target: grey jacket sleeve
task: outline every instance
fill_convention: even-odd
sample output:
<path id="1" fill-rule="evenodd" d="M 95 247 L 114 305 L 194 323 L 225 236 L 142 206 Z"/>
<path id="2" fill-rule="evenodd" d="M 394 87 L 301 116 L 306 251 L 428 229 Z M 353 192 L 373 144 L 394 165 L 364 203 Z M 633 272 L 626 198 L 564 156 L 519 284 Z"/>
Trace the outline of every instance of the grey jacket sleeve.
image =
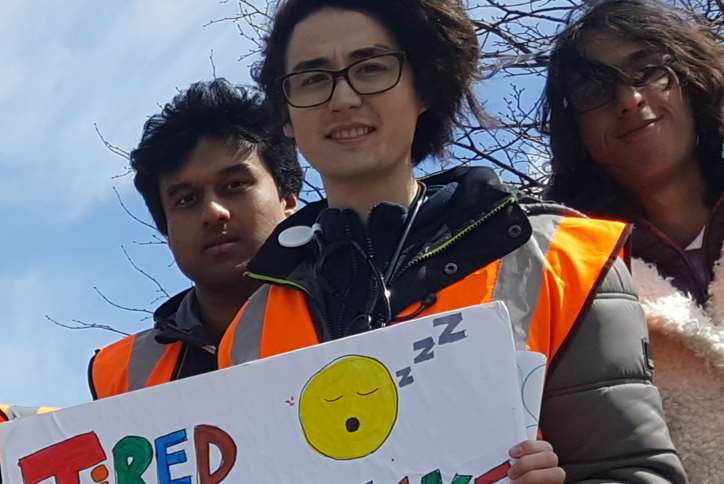
<path id="1" fill-rule="evenodd" d="M 659 392 L 651 382 L 651 373 L 647 361 L 648 332 L 644 315 L 633 288 L 630 275 L 622 262 L 617 260 L 606 275 L 588 307 L 551 364 L 541 412 L 541 426 L 544 439 L 551 442 L 567 475 L 567 482 L 586 483 L 687 483 L 682 465 L 676 453 L 665 422 Z"/>

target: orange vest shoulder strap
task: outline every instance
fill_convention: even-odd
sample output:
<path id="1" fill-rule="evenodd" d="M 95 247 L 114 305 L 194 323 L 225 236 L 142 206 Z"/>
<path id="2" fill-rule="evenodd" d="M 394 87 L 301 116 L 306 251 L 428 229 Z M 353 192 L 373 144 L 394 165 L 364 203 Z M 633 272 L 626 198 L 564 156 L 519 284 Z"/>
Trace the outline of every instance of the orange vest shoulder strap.
<path id="1" fill-rule="evenodd" d="M 317 333 L 307 307 L 304 294 L 299 290 L 276 285 L 265 284 L 257 290 L 241 308 L 228 328 L 219 346 L 218 357 L 219 368 L 223 368 L 260 358 L 271 356 L 318 343 Z"/>
<path id="2" fill-rule="evenodd" d="M 154 330 L 148 330 L 125 338 L 102 349 L 97 353 L 92 363 L 91 374 L 91 381 L 97 398 L 104 398 L 171 381 L 184 343 L 178 342 L 167 344 L 162 344 L 155 341 L 154 336 Z"/>
<path id="3" fill-rule="evenodd" d="M 9 419 L 7 415 L 7 410 L 10 406 L 6 404 L 0 404 L 0 423 L 3 423 L 9 421 Z"/>
<path id="4" fill-rule="evenodd" d="M 241 321 L 245 314 L 251 300 L 251 298 L 245 302 L 239 310 L 225 332 L 220 342 L 217 352 L 217 362 L 219 368 L 227 368 L 236 364 L 233 356 L 235 344 L 237 343 L 237 334 Z"/>
<path id="5" fill-rule="evenodd" d="M 92 366 L 90 370 L 90 380 L 93 386 L 95 396 L 99 399 L 128 392 L 128 376 L 129 364 L 135 340 L 135 335 L 130 335 L 110 345 L 103 348 L 97 352 L 92 362 Z"/>
<path id="6" fill-rule="evenodd" d="M 299 290 L 276 286 L 272 286 L 269 295 L 269 303 L 265 314 L 260 345 L 260 357 L 266 357 L 291 351 L 319 343 L 319 339 L 307 305 L 305 295 Z"/>
<path id="7" fill-rule="evenodd" d="M 545 268 L 528 335 L 528 349 L 546 354 L 550 361 L 554 358 L 580 317 L 588 308 L 596 289 L 612 264 L 619 254 L 630 232 L 624 223 L 575 217 L 562 217 L 545 254 Z"/>
<path id="8" fill-rule="evenodd" d="M 181 341 L 177 341 L 173 343 L 165 344 L 165 348 L 161 357 L 156 363 L 144 383 L 142 387 L 149 387 L 171 382 L 174 377 L 184 345 Z M 133 387 L 133 390 L 140 388 Z"/>

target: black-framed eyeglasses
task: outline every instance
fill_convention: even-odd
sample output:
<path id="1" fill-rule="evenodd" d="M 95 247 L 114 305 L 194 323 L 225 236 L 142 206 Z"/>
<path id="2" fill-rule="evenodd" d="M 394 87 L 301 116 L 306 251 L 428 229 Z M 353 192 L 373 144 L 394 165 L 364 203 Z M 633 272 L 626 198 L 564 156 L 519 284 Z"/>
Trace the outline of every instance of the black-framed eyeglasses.
<path id="1" fill-rule="evenodd" d="M 283 76 L 279 80 L 283 94 L 288 104 L 297 108 L 305 108 L 319 106 L 329 101 L 332 97 L 339 78 L 344 78 L 354 92 L 360 95 L 369 95 L 382 93 L 395 87 L 400 82 L 405 55 L 401 52 L 390 52 L 365 58 L 355 62 L 340 70 L 314 69 L 295 72 Z"/>
<path id="2" fill-rule="evenodd" d="M 671 58 L 666 55 L 660 62 L 625 71 L 614 66 L 595 63 L 590 63 L 578 74 L 578 79 L 570 84 L 568 88 L 568 93 L 564 99 L 564 104 L 571 107 L 580 114 L 594 110 L 616 101 L 619 85 L 631 86 L 641 91 L 654 92 L 661 92 L 669 90 L 678 80 L 676 74 L 670 66 Z"/>

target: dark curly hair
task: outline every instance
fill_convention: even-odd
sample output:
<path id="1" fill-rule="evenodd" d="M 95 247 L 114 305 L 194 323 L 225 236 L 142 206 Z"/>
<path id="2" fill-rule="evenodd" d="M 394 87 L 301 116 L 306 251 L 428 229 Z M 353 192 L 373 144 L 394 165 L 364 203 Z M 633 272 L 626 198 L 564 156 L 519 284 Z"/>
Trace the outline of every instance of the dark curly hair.
<path id="1" fill-rule="evenodd" d="M 287 49 L 294 27 L 307 17 L 324 8 L 333 8 L 356 11 L 370 15 L 391 32 L 405 53 L 414 73 L 416 91 L 428 109 L 419 117 L 412 147 L 412 160 L 415 165 L 428 156 L 441 156 L 444 148 L 451 140 L 454 126 L 459 122 L 466 103 L 469 112 L 482 122 L 489 121 L 476 99 L 472 89 L 478 75 L 479 46 L 474 27 L 459 0 L 283 0 L 278 6 L 270 35 L 266 38 L 262 61 L 255 65 L 252 75 L 265 92 L 279 123 L 278 129 L 288 121 L 288 109 L 278 80 L 284 74 Z"/>
<path id="2" fill-rule="evenodd" d="M 567 82 L 583 56 L 581 49 L 585 34 L 593 31 L 609 33 L 624 39 L 640 43 L 672 58 L 672 68 L 692 108 L 698 137 L 697 158 L 708 185 L 709 203 L 714 204 L 724 190 L 724 162 L 721 157 L 724 128 L 724 49 L 721 37 L 710 24 L 681 10 L 654 0 L 601 0 L 587 3 L 570 14 L 567 28 L 557 36 L 550 58 L 547 81 L 539 112 L 540 129 L 549 134 L 553 157 L 551 162 L 552 176 L 547 192 L 547 197 L 567 204 L 590 214 L 628 218 L 636 202 L 592 160 L 580 139 L 576 114 L 565 102 Z"/>
<path id="3" fill-rule="evenodd" d="M 130 153 L 131 166 L 135 172 L 134 184 L 143 197 L 158 229 L 162 234 L 167 235 L 167 223 L 161 200 L 159 188 L 159 176 L 174 171 L 184 164 L 188 156 L 202 138 L 206 136 L 236 143 L 239 148 L 257 148 L 260 158 L 273 177 L 280 195 L 299 194 L 303 177 L 293 142 L 272 129 L 268 110 L 258 94 L 251 94 L 244 88 L 234 86 L 224 79 L 219 78 L 209 82 L 198 82 L 174 97 L 172 101 L 165 105 L 161 113 L 151 116 L 144 125 L 140 144 Z"/>

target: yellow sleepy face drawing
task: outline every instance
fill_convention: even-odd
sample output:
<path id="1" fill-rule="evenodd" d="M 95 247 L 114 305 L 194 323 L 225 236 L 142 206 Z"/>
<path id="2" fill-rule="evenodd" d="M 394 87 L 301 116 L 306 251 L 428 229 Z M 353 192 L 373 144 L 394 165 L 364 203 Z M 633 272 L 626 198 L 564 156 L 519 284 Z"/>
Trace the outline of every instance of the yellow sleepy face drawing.
<path id="1" fill-rule="evenodd" d="M 299 416 L 304 435 L 311 446 L 320 453 L 333 459 L 348 460 L 363 457 L 376 451 L 388 437 L 396 421 L 398 409 L 398 397 L 395 383 L 385 366 L 377 360 L 369 357 L 352 355 L 342 357 L 325 366 L 307 382 L 300 397 Z"/>

